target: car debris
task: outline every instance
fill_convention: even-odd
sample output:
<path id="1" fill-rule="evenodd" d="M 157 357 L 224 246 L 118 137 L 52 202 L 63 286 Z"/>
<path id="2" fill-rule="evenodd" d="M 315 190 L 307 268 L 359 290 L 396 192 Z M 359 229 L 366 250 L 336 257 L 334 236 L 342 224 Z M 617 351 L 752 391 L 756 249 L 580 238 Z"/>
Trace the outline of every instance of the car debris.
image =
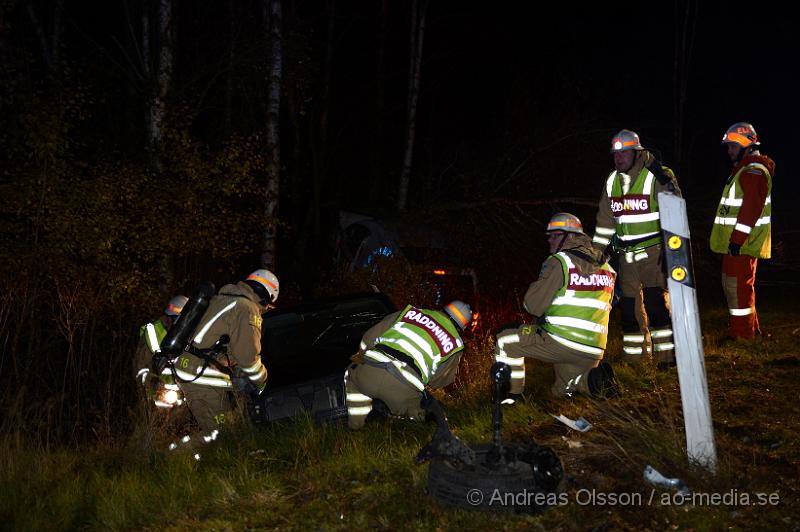
<path id="1" fill-rule="evenodd" d="M 667 478 L 650 465 L 647 465 L 644 470 L 643 476 L 646 481 L 655 486 L 667 489 L 675 489 L 679 493 L 683 495 L 689 495 L 691 492 L 685 482 L 678 478 Z"/>
<path id="2" fill-rule="evenodd" d="M 588 432 L 592 428 L 592 424 L 582 417 L 580 417 L 575 420 L 573 420 L 561 414 L 558 415 L 550 414 L 554 418 L 574 430 L 581 432 Z"/>

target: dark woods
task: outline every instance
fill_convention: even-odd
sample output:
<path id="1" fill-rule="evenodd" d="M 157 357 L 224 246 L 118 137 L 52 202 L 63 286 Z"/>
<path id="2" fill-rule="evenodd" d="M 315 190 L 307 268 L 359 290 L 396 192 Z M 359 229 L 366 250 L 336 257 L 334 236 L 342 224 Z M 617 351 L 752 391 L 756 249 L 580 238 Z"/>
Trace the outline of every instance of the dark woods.
<path id="1" fill-rule="evenodd" d="M 633 98 L 635 71 L 605 81 L 608 51 L 574 43 L 602 42 L 607 30 L 591 16 L 542 34 L 531 13 L 484 12 L 452 2 L 301 2 L 296 0 L 99 2 L 0 0 L 0 279 L 0 382 L 3 432 L 21 431 L 50 442 L 112 436 L 128 429 L 135 392 L 131 359 L 140 325 L 156 317 L 171 294 L 188 292 L 199 279 L 224 284 L 263 264 L 274 267 L 282 281 L 281 302 L 367 287 L 367 280 L 332 272 L 339 209 L 432 224 L 450 235 L 465 258 L 479 273 L 482 298 L 514 301 L 536 274 L 544 252 L 542 226 L 553 212 L 570 210 L 592 228 L 600 182 L 610 169 L 607 141 L 619 127 L 642 128 L 643 140 L 661 149 L 666 160 L 679 153 L 683 193 L 697 200 L 696 218 L 703 224 L 718 188 L 693 184 L 691 175 L 724 173 L 724 165 L 694 165 L 699 153 L 715 152 L 720 132 L 739 115 L 691 128 L 702 116 L 685 109 L 698 87 L 687 80 L 690 65 L 704 50 L 692 40 L 700 15 L 694 10 L 665 9 L 662 47 L 644 53 L 663 68 L 651 91 Z M 535 12 L 549 22 L 565 14 Z"/>

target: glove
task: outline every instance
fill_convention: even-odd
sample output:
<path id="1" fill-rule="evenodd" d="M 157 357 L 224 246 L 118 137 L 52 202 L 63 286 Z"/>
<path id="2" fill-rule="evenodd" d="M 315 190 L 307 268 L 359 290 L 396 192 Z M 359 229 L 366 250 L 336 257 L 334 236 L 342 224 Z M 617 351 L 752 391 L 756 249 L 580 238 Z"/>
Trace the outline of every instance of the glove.
<path id="1" fill-rule="evenodd" d="M 257 397 L 261 391 L 248 377 L 239 367 L 236 367 L 233 375 L 231 379 L 232 384 L 235 389 L 240 392 L 251 397 Z"/>
<path id="2" fill-rule="evenodd" d="M 729 254 L 732 256 L 738 256 L 740 255 L 740 251 L 741 245 L 730 242 L 729 247 Z"/>

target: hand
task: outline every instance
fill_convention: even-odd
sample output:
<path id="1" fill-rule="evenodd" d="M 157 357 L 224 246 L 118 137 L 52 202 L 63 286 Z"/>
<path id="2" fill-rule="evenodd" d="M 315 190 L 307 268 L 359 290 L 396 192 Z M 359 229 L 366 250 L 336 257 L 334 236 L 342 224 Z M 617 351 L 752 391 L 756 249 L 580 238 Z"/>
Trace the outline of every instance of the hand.
<path id="1" fill-rule="evenodd" d="M 729 247 L 729 254 L 732 256 L 738 256 L 740 255 L 740 251 L 741 245 L 730 242 Z"/>

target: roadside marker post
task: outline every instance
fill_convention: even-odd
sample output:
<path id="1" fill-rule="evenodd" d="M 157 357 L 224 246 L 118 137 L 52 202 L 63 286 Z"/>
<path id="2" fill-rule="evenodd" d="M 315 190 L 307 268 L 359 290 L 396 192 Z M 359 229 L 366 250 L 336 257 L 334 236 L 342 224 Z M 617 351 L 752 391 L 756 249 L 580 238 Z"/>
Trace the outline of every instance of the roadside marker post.
<path id="1" fill-rule="evenodd" d="M 660 219 L 664 240 L 664 253 L 672 313 L 673 332 L 689 460 L 706 468 L 712 473 L 716 473 L 716 455 L 714 435 L 708 392 L 694 274 L 692 266 L 690 234 L 685 199 L 668 192 L 660 192 L 658 196 Z"/>

